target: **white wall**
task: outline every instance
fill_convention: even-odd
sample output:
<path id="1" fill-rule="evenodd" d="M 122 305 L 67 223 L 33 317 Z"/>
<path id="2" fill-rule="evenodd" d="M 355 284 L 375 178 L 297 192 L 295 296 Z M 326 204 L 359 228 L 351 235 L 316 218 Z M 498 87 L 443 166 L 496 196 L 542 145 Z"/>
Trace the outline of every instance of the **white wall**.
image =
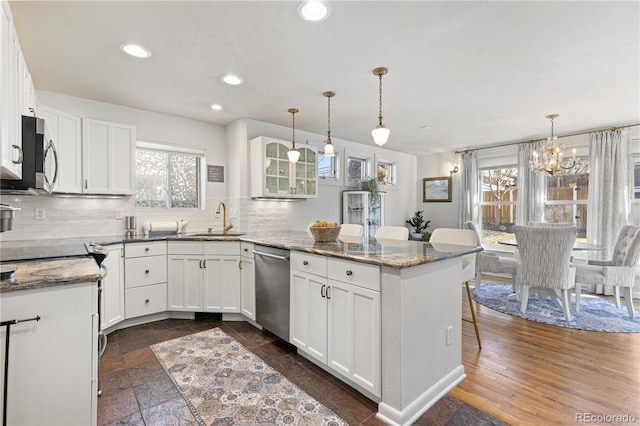
<path id="1" fill-rule="evenodd" d="M 417 160 L 417 176 L 416 187 L 417 195 L 415 209 L 424 211 L 424 218 L 431 221 L 428 230 L 430 232 L 437 228 L 445 227 L 450 228 L 457 228 L 460 202 L 459 174 L 452 174 L 452 202 L 423 202 L 423 178 L 451 176 L 450 172 L 457 163 L 454 152 L 420 156 Z"/>

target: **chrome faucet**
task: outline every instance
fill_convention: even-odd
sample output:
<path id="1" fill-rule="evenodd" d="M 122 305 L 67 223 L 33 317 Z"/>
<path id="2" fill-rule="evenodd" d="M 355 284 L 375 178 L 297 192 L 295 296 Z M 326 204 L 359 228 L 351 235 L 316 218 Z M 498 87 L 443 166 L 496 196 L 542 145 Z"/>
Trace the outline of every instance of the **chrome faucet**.
<path id="1" fill-rule="evenodd" d="M 216 214 L 220 214 L 220 210 L 222 206 L 223 214 L 223 233 L 227 233 L 234 226 L 231 223 L 227 224 L 227 212 L 226 205 L 221 200 L 218 205 L 216 210 Z"/>

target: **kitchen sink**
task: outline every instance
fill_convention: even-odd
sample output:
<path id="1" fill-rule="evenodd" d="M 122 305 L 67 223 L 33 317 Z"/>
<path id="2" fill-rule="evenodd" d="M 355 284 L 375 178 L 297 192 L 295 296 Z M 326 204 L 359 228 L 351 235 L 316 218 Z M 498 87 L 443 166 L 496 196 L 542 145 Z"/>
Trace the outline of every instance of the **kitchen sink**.
<path id="1" fill-rule="evenodd" d="M 245 235 L 244 233 L 239 233 L 231 232 L 225 233 L 217 232 L 213 232 L 211 233 L 205 233 L 189 234 L 186 236 L 197 237 L 214 237 L 231 236 L 229 237 Z"/>

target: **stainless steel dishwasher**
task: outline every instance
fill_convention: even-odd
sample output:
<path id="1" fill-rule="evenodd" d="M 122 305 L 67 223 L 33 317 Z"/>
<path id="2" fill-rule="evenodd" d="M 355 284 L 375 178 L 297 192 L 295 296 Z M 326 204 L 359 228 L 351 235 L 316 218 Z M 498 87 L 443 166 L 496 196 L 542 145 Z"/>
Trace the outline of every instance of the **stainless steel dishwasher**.
<path id="1" fill-rule="evenodd" d="M 289 338 L 290 292 L 290 254 L 289 250 L 260 245 L 256 244 L 253 252 L 255 256 L 255 279 L 256 301 L 256 322 L 265 329 L 288 342 Z"/>

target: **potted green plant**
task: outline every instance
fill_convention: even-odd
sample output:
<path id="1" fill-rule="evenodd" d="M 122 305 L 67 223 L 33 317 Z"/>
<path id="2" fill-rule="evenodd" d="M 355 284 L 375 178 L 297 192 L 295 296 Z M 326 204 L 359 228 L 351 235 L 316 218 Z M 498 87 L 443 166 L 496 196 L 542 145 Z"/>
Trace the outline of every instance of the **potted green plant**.
<path id="1" fill-rule="evenodd" d="M 418 240 L 429 241 L 430 234 L 427 230 L 431 221 L 425 221 L 423 215 L 423 211 L 416 211 L 411 219 L 406 221 L 414 230 L 411 234 L 412 240 Z"/>
<path id="2" fill-rule="evenodd" d="M 369 191 L 371 193 L 369 201 L 370 201 L 370 205 L 373 209 L 377 206 L 377 202 L 380 191 L 380 186 L 379 182 L 376 177 L 371 177 L 367 176 L 367 177 L 361 179 L 360 184 L 361 189 Z"/>

